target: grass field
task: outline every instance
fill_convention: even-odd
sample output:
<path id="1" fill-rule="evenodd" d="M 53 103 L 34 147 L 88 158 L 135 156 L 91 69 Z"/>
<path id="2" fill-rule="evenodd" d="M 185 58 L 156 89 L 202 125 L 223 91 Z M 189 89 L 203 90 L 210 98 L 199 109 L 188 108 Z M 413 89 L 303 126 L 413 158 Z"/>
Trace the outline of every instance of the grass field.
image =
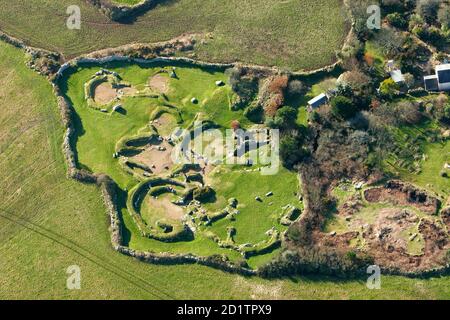
<path id="1" fill-rule="evenodd" d="M 256 278 L 246 278 L 199 266 L 157 266 L 141 263 L 113 251 L 110 245 L 105 212 L 98 189 L 66 179 L 66 170 L 60 148 L 63 132 L 55 99 L 47 81 L 24 66 L 24 56 L 20 51 L 0 42 L 0 102 L 2 109 L 0 116 L 0 204 L 0 298 L 97 299 L 101 298 L 120 299 L 156 299 L 160 298 L 211 299 L 280 299 L 355 299 L 388 298 L 411 299 L 442 299 L 450 297 L 450 277 L 420 280 L 397 277 L 382 277 L 382 290 L 367 290 L 364 280 L 345 281 L 324 277 L 293 277 L 289 279 L 269 281 Z M 82 273 L 82 290 L 66 290 L 66 268 L 73 264 L 80 265 Z"/>
<path id="2" fill-rule="evenodd" d="M 68 58 L 99 49 L 135 42 L 154 42 L 171 39 L 186 33 L 211 33 L 213 38 L 198 44 L 195 49 L 198 59 L 210 61 L 231 62 L 238 61 L 266 65 L 274 65 L 295 70 L 316 68 L 333 63 L 335 59 L 335 51 L 340 49 L 348 29 L 345 19 L 345 11 L 340 0 L 300 0 L 278 1 L 254 0 L 234 0 L 222 1 L 219 6 L 216 0 L 187 0 L 167 1 L 162 3 L 130 24 L 119 24 L 110 21 L 96 9 L 82 0 L 18 0 L 14 1 L 0 0 L 0 29 L 33 45 L 60 52 Z M 66 8 L 70 5 L 77 5 L 81 8 L 82 20 L 81 30 L 68 30 L 66 26 Z"/>

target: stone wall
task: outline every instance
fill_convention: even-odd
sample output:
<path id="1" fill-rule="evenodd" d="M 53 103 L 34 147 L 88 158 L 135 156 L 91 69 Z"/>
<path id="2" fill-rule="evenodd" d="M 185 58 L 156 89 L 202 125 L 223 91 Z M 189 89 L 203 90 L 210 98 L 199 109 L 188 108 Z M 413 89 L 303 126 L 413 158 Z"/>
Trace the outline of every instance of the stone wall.
<path id="1" fill-rule="evenodd" d="M 139 3 L 132 6 L 122 5 L 114 3 L 109 0 L 85 0 L 89 3 L 99 8 L 102 13 L 103 13 L 112 20 L 117 21 L 129 19 L 150 9 L 161 0 L 143 0 Z"/>

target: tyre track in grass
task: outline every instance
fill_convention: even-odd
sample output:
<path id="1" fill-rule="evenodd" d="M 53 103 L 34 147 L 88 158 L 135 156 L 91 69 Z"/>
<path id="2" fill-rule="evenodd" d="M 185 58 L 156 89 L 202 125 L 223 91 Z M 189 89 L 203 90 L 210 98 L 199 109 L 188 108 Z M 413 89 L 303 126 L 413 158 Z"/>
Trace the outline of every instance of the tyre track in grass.
<path id="1" fill-rule="evenodd" d="M 135 287 L 144 291 L 158 299 L 163 300 L 175 300 L 176 298 L 172 294 L 160 289 L 150 282 L 115 265 L 108 261 L 104 258 L 97 255 L 73 241 L 46 228 L 32 222 L 25 218 L 19 216 L 7 211 L 0 209 L 0 217 L 8 221 L 45 238 L 75 253 L 101 268 L 124 280 Z"/>

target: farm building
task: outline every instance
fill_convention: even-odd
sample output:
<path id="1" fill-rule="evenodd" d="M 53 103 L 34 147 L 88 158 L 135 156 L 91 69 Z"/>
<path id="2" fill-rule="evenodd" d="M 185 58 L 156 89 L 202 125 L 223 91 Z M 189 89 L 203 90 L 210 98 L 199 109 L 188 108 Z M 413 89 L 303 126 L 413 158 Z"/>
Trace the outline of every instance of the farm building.
<path id="1" fill-rule="evenodd" d="M 308 109 L 310 112 L 315 109 L 316 109 L 322 105 L 326 104 L 328 102 L 328 98 L 326 94 L 324 93 L 321 94 L 308 101 Z"/>
<path id="2" fill-rule="evenodd" d="M 450 64 L 437 65 L 435 75 L 433 75 L 425 76 L 424 79 L 425 89 L 429 91 L 450 91 Z"/>

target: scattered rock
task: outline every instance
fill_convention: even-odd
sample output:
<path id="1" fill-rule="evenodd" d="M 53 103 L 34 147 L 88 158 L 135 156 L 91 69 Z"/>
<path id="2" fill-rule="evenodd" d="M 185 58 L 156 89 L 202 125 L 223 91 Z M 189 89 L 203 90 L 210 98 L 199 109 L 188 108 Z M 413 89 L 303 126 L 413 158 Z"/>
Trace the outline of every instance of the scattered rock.
<path id="1" fill-rule="evenodd" d="M 267 197 L 273 196 L 273 192 L 271 191 L 267 193 L 266 196 Z"/>
<path id="2" fill-rule="evenodd" d="M 197 103 L 199 102 L 197 98 L 195 98 L 195 97 L 191 99 L 191 103 L 195 104 L 199 104 Z"/>
<path id="3" fill-rule="evenodd" d="M 254 198 L 256 199 L 255 200 L 259 202 L 262 202 L 262 199 L 258 196 Z"/>

